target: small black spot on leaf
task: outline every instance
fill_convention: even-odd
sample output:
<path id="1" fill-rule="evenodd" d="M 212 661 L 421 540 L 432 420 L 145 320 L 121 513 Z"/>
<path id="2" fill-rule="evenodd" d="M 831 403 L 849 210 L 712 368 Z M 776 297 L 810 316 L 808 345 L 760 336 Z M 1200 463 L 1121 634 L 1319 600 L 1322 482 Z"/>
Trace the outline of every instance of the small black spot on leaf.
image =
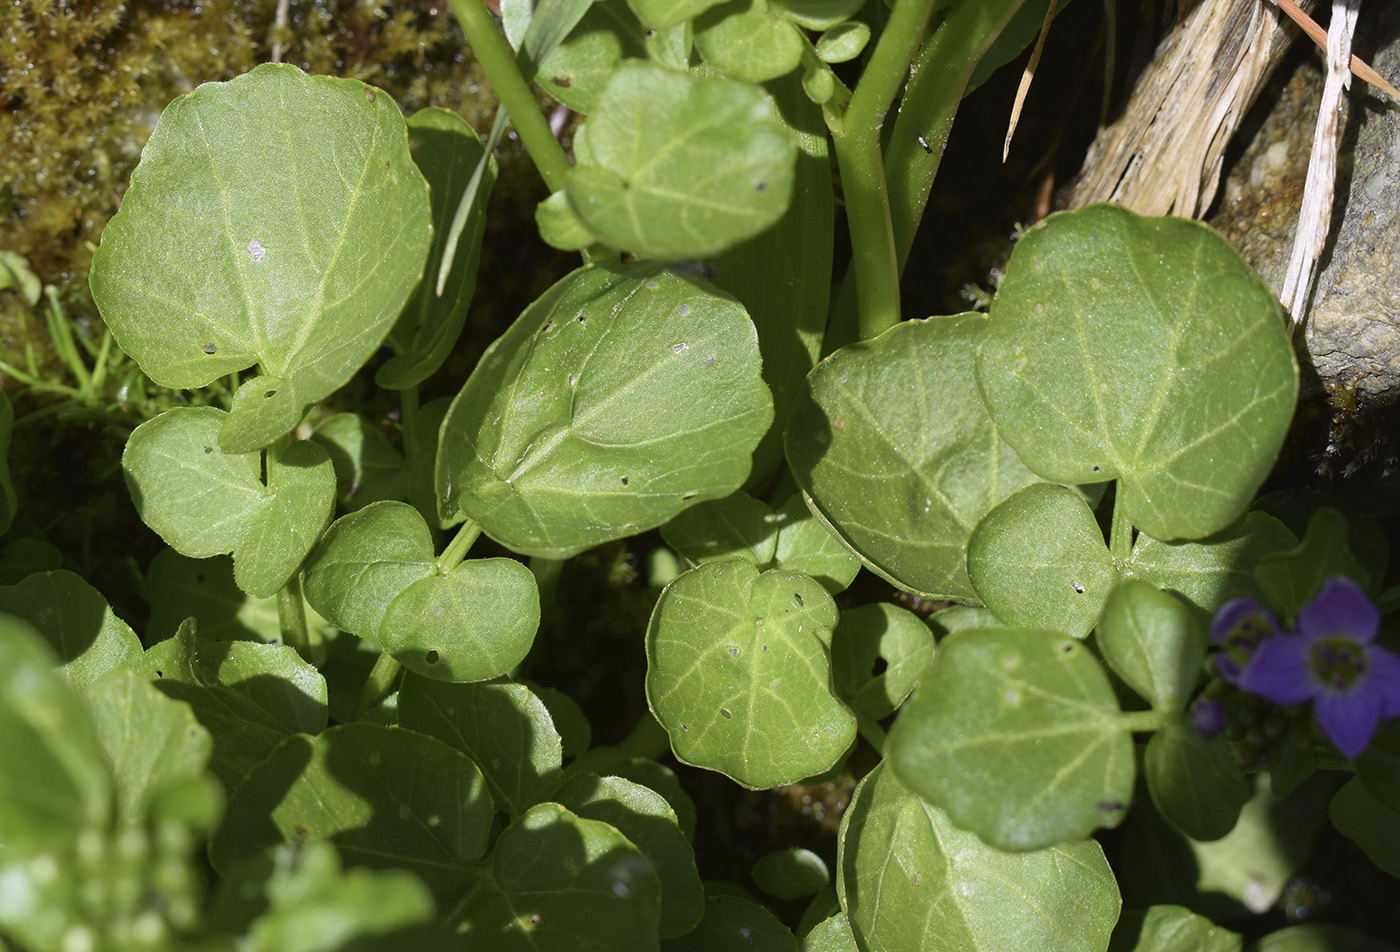
<path id="1" fill-rule="evenodd" d="M 215 355 L 217 352 L 217 346 L 216 342 L 211 341 L 204 344 L 201 349 L 205 355 Z"/>
<path id="2" fill-rule="evenodd" d="M 657 31 L 653 28 L 648 27 L 644 31 L 644 38 L 648 39 L 652 39 L 656 37 Z"/>
<path id="3" fill-rule="evenodd" d="M 1091 471 L 1096 473 L 1101 472 L 1102 468 L 1099 464 L 1095 464 L 1091 466 Z"/>
<path id="4" fill-rule="evenodd" d="M 1086 594 L 1086 587 L 1077 581 L 1071 581 L 1071 586 L 1074 592 L 1078 595 Z"/>
<path id="5" fill-rule="evenodd" d="M 794 593 L 793 597 L 793 601 L 796 607 L 800 609 L 805 607 L 805 601 L 800 593 Z"/>
<path id="6" fill-rule="evenodd" d="M 623 476 L 621 479 L 621 484 L 625 487 L 629 485 L 630 481 L 629 477 Z"/>
<path id="7" fill-rule="evenodd" d="M 555 87 L 567 89 L 572 87 L 572 82 L 570 78 L 561 76 L 555 76 L 550 79 L 550 84 Z"/>
<path id="8" fill-rule="evenodd" d="M 766 191 L 767 185 L 765 181 L 759 181 L 754 184 L 754 191 L 757 193 L 762 193 Z"/>
<path id="9" fill-rule="evenodd" d="M 428 664 L 436 664 L 440 657 L 439 651 L 436 649 L 430 649 L 426 654 L 425 659 Z"/>
<path id="10" fill-rule="evenodd" d="M 888 669 L 888 663 L 885 658 L 877 656 L 871 670 L 871 676 L 875 677 L 883 674 Z"/>

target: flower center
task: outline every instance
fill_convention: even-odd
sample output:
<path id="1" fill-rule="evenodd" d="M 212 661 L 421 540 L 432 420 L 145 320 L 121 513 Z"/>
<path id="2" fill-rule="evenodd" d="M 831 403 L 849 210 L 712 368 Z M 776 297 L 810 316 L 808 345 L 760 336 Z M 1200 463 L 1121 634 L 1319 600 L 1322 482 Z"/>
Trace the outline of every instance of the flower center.
<path id="1" fill-rule="evenodd" d="M 1274 629 L 1265 613 L 1260 612 L 1242 617 L 1226 636 L 1224 644 L 1225 650 L 1238 667 L 1242 668 L 1248 663 L 1259 644 L 1266 638 L 1274 634 Z"/>
<path id="2" fill-rule="evenodd" d="M 1346 692 L 1353 688 L 1363 677 L 1367 669 L 1367 656 L 1363 645 L 1346 635 L 1332 635 L 1315 641 L 1310 650 L 1309 667 L 1315 679 L 1335 691 Z"/>

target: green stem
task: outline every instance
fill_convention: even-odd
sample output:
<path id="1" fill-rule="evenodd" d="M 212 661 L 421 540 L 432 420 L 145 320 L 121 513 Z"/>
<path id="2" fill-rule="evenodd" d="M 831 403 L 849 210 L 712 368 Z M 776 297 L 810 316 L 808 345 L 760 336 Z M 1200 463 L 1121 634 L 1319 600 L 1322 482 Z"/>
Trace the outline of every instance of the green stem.
<path id="1" fill-rule="evenodd" d="M 625 738 L 616 745 L 594 748 L 580 755 L 568 767 L 567 774 L 572 775 L 585 771 L 604 775 L 609 770 L 634 758 L 655 759 L 665 754 L 669 749 L 669 736 L 648 710 L 640 719 Z"/>
<path id="2" fill-rule="evenodd" d="M 355 720 L 360 720 L 389 694 L 402 668 L 401 664 L 385 650 L 377 659 L 363 686 L 356 705 Z"/>
<path id="3" fill-rule="evenodd" d="M 295 573 L 277 594 L 277 608 L 283 643 L 292 647 L 304 657 L 308 656 L 312 648 L 311 639 L 306 619 L 300 580 Z"/>
<path id="4" fill-rule="evenodd" d="M 437 560 L 438 572 L 444 575 L 448 574 L 458 565 L 462 562 L 470 548 L 481 534 L 481 527 L 469 518 L 461 526 L 449 546 Z"/>
<path id="5" fill-rule="evenodd" d="M 887 740 L 887 732 L 876 722 L 865 717 L 859 717 L 857 721 L 858 733 L 879 753 L 883 756 Z"/>
<path id="6" fill-rule="evenodd" d="M 1122 482 L 1115 486 L 1112 521 L 1110 531 L 1110 553 L 1117 564 L 1122 565 L 1128 562 L 1132 554 L 1132 525 L 1128 519 L 1121 498 Z"/>
<path id="7" fill-rule="evenodd" d="M 517 67 L 514 56 L 498 29 L 495 21 L 481 0 L 450 0 L 451 5 L 476 56 L 512 121 L 531 158 L 551 192 L 561 190 L 570 168 L 569 159 L 548 125 L 548 121 L 539 108 L 528 84 Z"/>
<path id="8" fill-rule="evenodd" d="M 1134 733 L 1154 732 L 1164 728 L 1167 719 L 1166 715 L 1154 710 L 1145 711 L 1125 712 L 1119 714 L 1116 725 Z"/>

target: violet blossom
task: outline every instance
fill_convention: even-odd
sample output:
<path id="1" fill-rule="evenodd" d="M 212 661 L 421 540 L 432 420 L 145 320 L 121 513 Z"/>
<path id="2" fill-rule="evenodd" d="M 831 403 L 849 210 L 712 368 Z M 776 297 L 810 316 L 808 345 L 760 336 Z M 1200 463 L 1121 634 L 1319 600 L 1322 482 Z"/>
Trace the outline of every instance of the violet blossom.
<path id="1" fill-rule="evenodd" d="M 1262 642 L 1280 631 L 1280 626 L 1275 615 L 1254 598 L 1243 597 L 1231 600 L 1221 607 L 1212 622 L 1210 632 L 1211 640 L 1225 648 L 1216 655 L 1216 663 L 1225 680 L 1234 684 L 1240 684 L 1241 674 L 1252 658 L 1256 649 Z"/>

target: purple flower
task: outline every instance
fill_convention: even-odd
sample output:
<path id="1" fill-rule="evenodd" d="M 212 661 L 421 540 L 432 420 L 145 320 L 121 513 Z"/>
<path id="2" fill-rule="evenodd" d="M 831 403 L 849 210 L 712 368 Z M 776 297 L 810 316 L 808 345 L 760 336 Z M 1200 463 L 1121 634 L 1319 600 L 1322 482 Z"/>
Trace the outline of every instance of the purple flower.
<path id="1" fill-rule="evenodd" d="M 1318 722 L 1324 733 L 1345 756 L 1353 759 L 1367 747 L 1380 720 L 1400 715 L 1400 658 L 1372 643 L 1380 624 L 1380 613 L 1355 583 L 1341 576 L 1327 579 L 1317 597 L 1300 611 L 1295 622 L 1296 632 L 1269 638 L 1260 643 L 1239 679 L 1240 686 L 1281 706 L 1312 699 Z"/>
<path id="2" fill-rule="evenodd" d="M 1201 699 L 1191 706 L 1189 713 L 1189 723 L 1202 738 L 1211 739 L 1219 735 L 1225 728 L 1227 721 L 1227 715 L 1225 707 L 1220 701 L 1208 699 Z"/>
<path id="3" fill-rule="evenodd" d="M 1241 684 L 1241 673 L 1249 663 L 1260 643 L 1281 630 L 1276 617 L 1255 599 L 1244 597 L 1233 599 L 1222 606 L 1212 621 L 1210 632 L 1212 641 L 1225 647 L 1216 656 L 1217 665 L 1223 677 L 1230 683 Z"/>

